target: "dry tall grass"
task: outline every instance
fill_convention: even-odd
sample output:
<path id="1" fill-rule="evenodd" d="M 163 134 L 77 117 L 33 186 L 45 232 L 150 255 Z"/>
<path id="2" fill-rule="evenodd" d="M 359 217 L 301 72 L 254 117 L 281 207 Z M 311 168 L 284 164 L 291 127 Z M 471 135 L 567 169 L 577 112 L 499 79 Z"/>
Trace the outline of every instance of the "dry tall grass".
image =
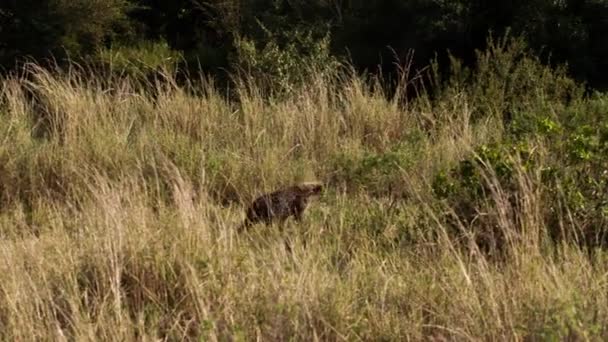
<path id="1" fill-rule="evenodd" d="M 307 86 L 281 100 L 264 98 L 248 85 L 236 90 L 238 101 L 227 101 L 210 82 L 199 97 L 168 79 L 151 95 L 128 79 L 101 80 L 74 72 L 51 73 L 30 65 L 27 76 L 1 79 L 0 139 L 0 335 L 3 340 L 212 340 L 444 340 L 602 339 L 608 337 L 608 265 L 602 252 L 590 256 L 575 244 L 554 242 L 547 237 L 543 194 L 538 188 L 538 173 L 519 167 L 515 183 L 524 195 L 512 201 L 490 170 L 485 173 L 491 194 L 478 220 L 453 224 L 449 213 L 455 210 L 433 196 L 429 185 L 435 172 L 471 154 L 472 148 L 501 136 L 503 124 L 495 118 L 472 123 L 470 99 L 462 92 L 431 106 L 401 104 L 354 76 L 313 79 Z M 285 184 L 312 179 L 325 181 L 329 189 L 318 202 L 314 200 L 302 225 L 290 221 L 285 228 L 258 226 L 241 236 L 234 231 L 243 218 L 244 204 L 256 195 Z M 505 254 L 497 259 L 476 247 L 470 232 L 480 225 L 492 225 L 501 232 Z M 382 162 L 387 154 L 399 161 L 397 168 Z M 286 239 L 292 246 L 291 254 L 285 247 Z"/>

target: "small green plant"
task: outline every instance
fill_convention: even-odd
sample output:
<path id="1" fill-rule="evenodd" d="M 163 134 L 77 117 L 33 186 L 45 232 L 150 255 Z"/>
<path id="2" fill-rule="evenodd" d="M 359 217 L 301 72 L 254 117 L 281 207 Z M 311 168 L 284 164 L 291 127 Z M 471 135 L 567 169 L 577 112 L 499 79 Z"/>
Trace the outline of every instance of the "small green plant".
<path id="1" fill-rule="evenodd" d="M 559 135 L 563 130 L 562 125 L 554 118 L 537 113 L 523 112 L 515 111 L 512 118 L 505 127 L 511 138 L 517 141 L 525 140 L 531 138 L 538 137 L 553 138 Z"/>
<path id="2" fill-rule="evenodd" d="M 396 145 L 391 149 L 385 152 L 375 152 L 365 151 L 359 154 L 352 153 L 340 153 L 335 156 L 332 161 L 333 179 L 335 183 L 344 185 L 350 189 L 365 191 L 369 193 L 381 195 L 389 193 L 391 188 L 399 188 L 402 175 L 401 171 L 409 169 L 416 159 L 418 151 L 415 146 L 408 143 L 402 143 Z"/>
<path id="3" fill-rule="evenodd" d="M 472 199 L 477 199 L 485 193 L 484 188 L 485 186 L 484 173 L 486 177 L 495 176 L 505 186 L 513 181 L 514 167 L 514 160 L 518 159 L 524 161 L 523 166 L 527 163 L 532 163 L 531 154 L 529 146 L 522 144 L 484 144 L 476 149 L 474 155 L 461 161 L 454 167 L 447 171 L 443 169 L 435 175 L 432 188 L 436 196 L 445 199 L 453 196 L 457 200 L 469 198 Z"/>

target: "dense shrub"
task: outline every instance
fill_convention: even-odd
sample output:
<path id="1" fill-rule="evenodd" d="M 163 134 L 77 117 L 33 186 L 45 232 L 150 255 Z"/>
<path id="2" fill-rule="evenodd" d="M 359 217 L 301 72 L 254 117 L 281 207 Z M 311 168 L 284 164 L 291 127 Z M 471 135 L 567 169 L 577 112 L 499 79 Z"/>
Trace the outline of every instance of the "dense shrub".
<path id="1" fill-rule="evenodd" d="M 311 82 L 316 77 L 335 71 L 338 61 L 330 52 L 330 38 L 328 33 L 320 39 L 316 39 L 311 30 L 302 30 L 297 28 L 287 31 L 279 31 L 274 33 L 262 26 L 267 37 L 260 43 L 245 36 L 237 39 L 236 44 L 236 52 L 233 60 L 234 70 L 250 77 L 254 80 L 280 93 L 292 91 L 296 88 Z"/>
<path id="2" fill-rule="evenodd" d="M 564 66 L 554 68 L 544 65 L 537 56 L 530 52 L 527 44 L 522 37 L 513 37 L 508 33 L 501 38 L 488 37 L 486 49 L 477 51 L 474 66 L 468 67 L 455 57 L 451 57 L 449 74 L 443 77 L 438 71 L 438 65 L 434 64 L 433 82 L 437 99 L 445 100 L 464 92 L 473 111 L 471 120 L 478 120 L 490 117 L 503 118 L 508 126 L 512 121 L 525 120 L 528 113 L 535 115 L 552 111 L 559 111 L 570 102 L 581 98 L 584 89 L 569 77 Z"/>
<path id="3" fill-rule="evenodd" d="M 461 68 L 456 60 L 455 74 L 447 81 L 446 91 L 440 97 L 459 91 L 465 92 L 477 111 L 479 119 L 496 116 L 501 113 L 504 135 L 490 144 L 477 146 L 472 155 L 461 160 L 455 166 L 437 173 L 433 181 L 434 195 L 447 201 L 460 221 L 469 226 L 476 219 L 476 226 L 487 226 L 481 230 L 491 229 L 498 223 L 487 220 L 488 205 L 499 205 L 495 188 L 505 193 L 509 203 L 504 203 L 515 221 L 521 209 L 517 204 L 530 189 L 521 176 L 529 180 L 541 193 L 546 205 L 543 211 L 547 232 L 554 237 L 573 239 L 586 246 L 605 246 L 608 242 L 606 228 L 606 169 L 608 110 L 605 96 L 597 94 L 588 98 L 583 96 L 582 89 L 564 74 L 563 69 L 552 70 L 541 65 L 540 61 L 523 53 L 521 41 L 516 39 L 509 44 L 490 45 L 489 52 L 479 53 L 478 67 L 473 72 Z M 564 229 L 563 217 L 568 217 L 570 229 Z"/>

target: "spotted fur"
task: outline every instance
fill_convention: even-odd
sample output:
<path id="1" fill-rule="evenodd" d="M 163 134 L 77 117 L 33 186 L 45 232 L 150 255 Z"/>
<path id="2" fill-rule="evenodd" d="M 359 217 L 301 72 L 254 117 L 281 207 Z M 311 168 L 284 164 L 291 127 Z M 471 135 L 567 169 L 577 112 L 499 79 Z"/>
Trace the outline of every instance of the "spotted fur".
<path id="1" fill-rule="evenodd" d="M 323 189 L 322 185 L 318 183 L 303 183 L 262 195 L 255 199 L 247 210 L 245 222 L 239 228 L 240 231 L 256 223 L 262 222 L 268 224 L 274 221 L 283 222 L 291 216 L 300 221 L 307 206 L 309 198 L 315 195 L 319 195 Z"/>

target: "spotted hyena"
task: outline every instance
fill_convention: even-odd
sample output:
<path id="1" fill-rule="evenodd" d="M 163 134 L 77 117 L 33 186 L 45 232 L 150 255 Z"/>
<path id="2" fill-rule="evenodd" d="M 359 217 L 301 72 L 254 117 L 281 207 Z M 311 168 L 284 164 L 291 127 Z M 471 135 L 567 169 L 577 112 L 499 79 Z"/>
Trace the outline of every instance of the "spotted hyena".
<path id="1" fill-rule="evenodd" d="M 255 199 L 247 210 L 245 222 L 239 228 L 239 230 L 245 229 L 253 224 L 260 222 L 268 224 L 274 221 L 283 222 L 291 216 L 300 221 L 307 206 L 309 198 L 315 195 L 319 195 L 323 189 L 323 185 L 319 183 L 303 183 L 262 195 Z"/>

